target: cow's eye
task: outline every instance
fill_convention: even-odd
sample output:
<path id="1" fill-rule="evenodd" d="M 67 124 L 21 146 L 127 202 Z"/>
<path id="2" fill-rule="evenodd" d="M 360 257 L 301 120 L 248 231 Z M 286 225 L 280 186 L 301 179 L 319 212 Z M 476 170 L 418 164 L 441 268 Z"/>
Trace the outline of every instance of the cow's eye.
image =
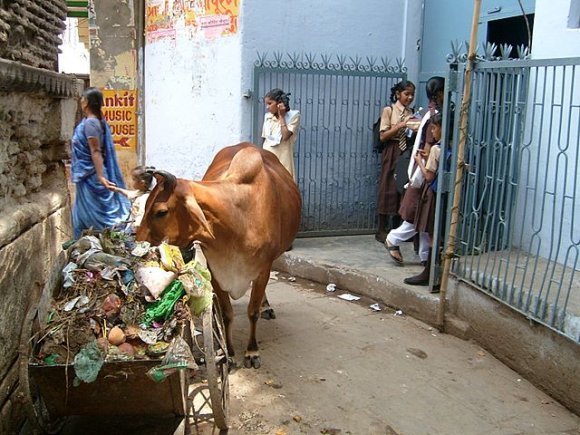
<path id="1" fill-rule="evenodd" d="M 155 212 L 154 215 L 155 218 L 161 218 L 165 217 L 168 213 L 168 210 L 159 210 Z"/>

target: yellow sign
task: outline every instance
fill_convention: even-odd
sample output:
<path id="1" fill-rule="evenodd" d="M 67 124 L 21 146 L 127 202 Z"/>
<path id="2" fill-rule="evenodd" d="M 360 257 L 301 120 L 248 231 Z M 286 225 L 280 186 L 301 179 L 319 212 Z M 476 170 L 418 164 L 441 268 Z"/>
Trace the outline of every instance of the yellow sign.
<path id="1" fill-rule="evenodd" d="M 104 89 L 103 94 L 104 98 L 103 115 L 110 126 L 114 142 L 117 150 L 122 149 L 136 151 L 137 147 L 137 90 L 112 90 Z"/>

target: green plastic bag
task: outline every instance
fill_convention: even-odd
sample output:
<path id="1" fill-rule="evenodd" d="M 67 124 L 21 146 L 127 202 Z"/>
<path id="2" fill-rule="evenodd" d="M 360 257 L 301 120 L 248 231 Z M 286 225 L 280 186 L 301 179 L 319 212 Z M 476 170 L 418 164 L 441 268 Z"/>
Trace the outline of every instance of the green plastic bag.
<path id="1" fill-rule="evenodd" d="M 186 294 L 182 283 L 178 280 L 174 280 L 163 292 L 159 300 L 148 305 L 146 309 L 143 323 L 148 327 L 155 321 L 163 321 L 168 319 L 174 312 L 174 307 L 177 301 L 178 301 Z"/>
<path id="2" fill-rule="evenodd" d="M 77 378 L 84 382 L 89 383 L 94 382 L 97 378 L 101 368 L 104 363 L 104 356 L 97 344 L 96 340 L 85 345 L 75 356 L 74 361 L 74 369 Z"/>

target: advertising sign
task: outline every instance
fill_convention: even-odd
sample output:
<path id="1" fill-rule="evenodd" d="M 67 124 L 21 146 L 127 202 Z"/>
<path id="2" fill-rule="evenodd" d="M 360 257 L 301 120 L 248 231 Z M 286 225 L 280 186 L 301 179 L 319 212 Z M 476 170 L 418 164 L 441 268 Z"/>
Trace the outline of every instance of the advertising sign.
<path id="1" fill-rule="evenodd" d="M 117 149 L 129 150 L 136 151 L 137 145 L 137 90 L 114 90 L 104 89 L 103 94 L 104 98 L 103 115 L 110 126 L 114 142 Z"/>

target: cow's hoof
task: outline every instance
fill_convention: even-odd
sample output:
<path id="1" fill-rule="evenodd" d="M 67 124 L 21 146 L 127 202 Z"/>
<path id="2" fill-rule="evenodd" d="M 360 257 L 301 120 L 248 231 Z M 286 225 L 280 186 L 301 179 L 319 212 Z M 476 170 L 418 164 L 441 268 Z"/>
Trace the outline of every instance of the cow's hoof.
<path id="1" fill-rule="evenodd" d="M 245 368 L 249 368 L 254 367 L 252 368 L 257 369 L 261 367 L 261 360 L 259 356 L 245 356 L 244 359 L 244 366 Z"/>
<path id="2" fill-rule="evenodd" d="M 267 320 L 276 319 L 276 315 L 274 310 L 271 308 L 270 308 L 263 310 L 261 313 L 261 318 Z"/>

